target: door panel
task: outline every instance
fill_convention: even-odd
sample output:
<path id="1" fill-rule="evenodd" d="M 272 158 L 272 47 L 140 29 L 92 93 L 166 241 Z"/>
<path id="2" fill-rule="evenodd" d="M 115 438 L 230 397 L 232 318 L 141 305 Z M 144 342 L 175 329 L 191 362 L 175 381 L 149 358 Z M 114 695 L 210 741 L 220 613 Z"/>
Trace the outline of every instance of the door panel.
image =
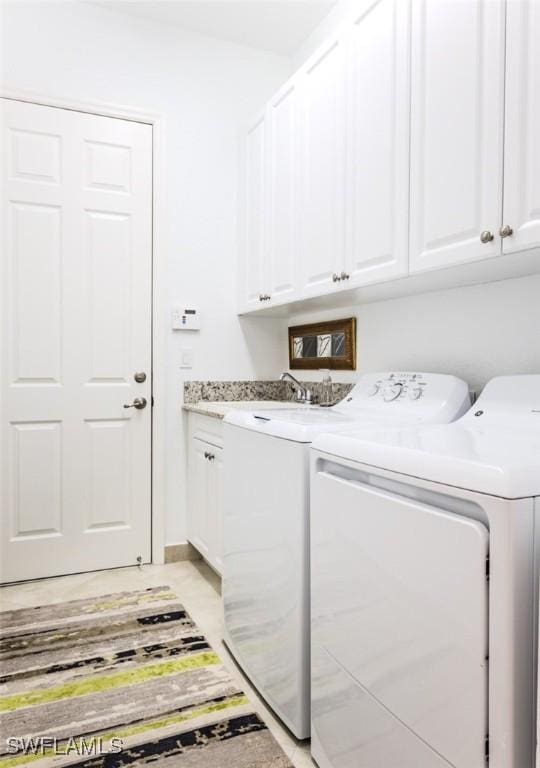
<path id="1" fill-rule="evenodd" d="M 360 697 L 366 716 L 358 721 L 358 735 L 357 764 L 365 765 L 373 728 L 384 708 L 393 718 L 395 748 L 408 745 L 411 731 L 451 764 L 463 768 L 479 768 L 485 764 L 484 742 L 487 731 L 488 584 L 485 569 L 490 534 L 480 522 L 445 512 L 431 505 L 372 488 L 358 480 L 345 480 L 328 472 L 317 472 L 312 485 L 311 521 L 312 633 L 314 646 L 320 646 L 364 689 Z M 315 679 L 313 695 L 316 702 L 314 724 L 317 729 L 317 711 L 324 713 L 329 703 Z M 381 751 L 380 765 L 392 765 L 392 753 Z M 371 708 L 373 719 L 366 715 Z"/>
<path id="2" fill-rule="evenodd" d="M 530 0 L 513 0 L 507 4 L 506 98 L 504 176 L 504 204 L 503 225 L 509 225 L 514 233 L 503 240 L 503 251 L 507 253 L 540 246 L 540 129 L 540 3 Z"/>
<path id="3" fill-rule="evenodd" d="M 133 564 L 150 559 L 151 406 L 139 411 L 122 407 L 140 396 L 151 402 L 151 264 L 152 126 L 5 99 L 2 104 L 6 158 L 3 179 L 4 236 L 2 270 L 2 346 L 7 352 L 7 365 L 2 366 L 2 512 L 7 523 L 2 541 L 2 580 L 10 581 Z M 147 381 L 140 385 L 133 380 L 134 371 L 147 371 Z"/>
<path id="4" fill-rule="evenodd" d="M 347 206 L 348 236 L 346 273 L 350 275 L 349 283 L 363 284 L 403 275 L 407 273 L 409 184 L 410 4 L 405 0 L 377 0 L 352 25 L 348 43 L 348 199 Z"/>
<path id="5" fill-rule="evenodd" d="M 12 275 L 13 320 L 10 339 L 12 373 L 11 384 L 22 384 L 39 383 L 60 384 L 61 372 L 61 330 L 62 252 L 61 248 L 62 212 L 61 207 L 31 203 L 13 202 L 11 206 L 11 222 L 13 248 L 5 254 L 10 260 L 10 271 Z"/>
<path id="6" fill-rule="evenodd" d="M 301 91 L 300 216 L 300 241 L 299 245 L 301 280 L 300 290 L 306 295 L 324 292 L 333 288 L 332 274 L 343 271 L 345 238 L 344 226 L 345 182 L 345 72 L 344 46 L 342 40 L 332 40 L 312 58 L 299 76 Z"/>
<path id="7" fill-rule="evenodd" d="M 267 159 L 266 155 L 267 127 L 266 115 L 262 115 L 250 128 L 247 135 L 245 167 L 245 190 L 243 247 L 243 268 L 240 272 L 240 300 L 246 309 L 260 306 L 260 297 L 266 291 L 265 282 L 266 253 L 265 248 L 265 212 L 266 200 L 265 189 L 267 172 L 266 165 Z"/>
<path id="8" fill-rule="evenodd" d="M 223 484 L 224 458 L 222 449 L 215 447 L 211 447 L 211 453 L 213 457 L 210 464 L 209 509 L 209 536 L 211 544 L 210 561 L 214 568 L 221 574 L 223 569 Z"/>
<path id="9" fill-rule="evenodd" d="M 209 558 L 210 547 L 209 542 L 209 462 L 206 455 L 212 447 L 207 443 L 194 437 L 190 442 L 189 469 L 190 475 L 189 524 L 189 539 L 205 558 Z"/>
<path id="10" fill-rule="evenodd" d="M 269 268 L 269 288 L 272 299 L 289 300 L 296 289 L 295 265 L 297 254 L 297 225 L 298 221 L 297 200 L 297 143 L 298 91 L 296 79 L 284 86 L 269 105 L 269 123 L 271 140 L 270 155 Z"/>
<path id="11" fill-rule="evenodd" d="M 500 224 L 502 207 L 502 154 L 504 83 L 504 3 L 499 0 L 440 0 L 435 3 L 424 0 L 413 0 L 411 98 L 411 208 L 410 271 L 417 272 L 490 257 L 501 253 L 501 241 L 497 235 Z M 493 240 L 484 243 L 479 239 L 482 231 L 492 232 Z"/>

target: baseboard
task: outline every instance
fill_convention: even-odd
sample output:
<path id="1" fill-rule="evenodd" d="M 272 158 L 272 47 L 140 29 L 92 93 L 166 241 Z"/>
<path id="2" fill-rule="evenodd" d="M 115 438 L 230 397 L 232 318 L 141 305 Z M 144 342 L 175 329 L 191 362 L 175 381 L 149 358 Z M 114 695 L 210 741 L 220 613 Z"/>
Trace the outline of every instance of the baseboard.
<path id="1" fill-rule="evenodd" d="M 165 564 L 176 562 L 198 560 L 202 559 L 200 554 L 192 544 L 188 542 L 183 542 L 183 543 L 167 545 L 165 546 L 164 559 Z"/>

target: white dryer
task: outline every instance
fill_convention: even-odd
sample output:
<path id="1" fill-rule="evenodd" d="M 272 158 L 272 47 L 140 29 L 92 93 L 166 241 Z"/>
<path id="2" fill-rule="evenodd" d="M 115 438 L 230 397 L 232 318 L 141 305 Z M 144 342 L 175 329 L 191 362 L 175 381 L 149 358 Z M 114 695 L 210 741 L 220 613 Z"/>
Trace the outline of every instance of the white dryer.
<path id="1" fill-rule="evenodd" d="M 233 411 L 225 417 L 224 538 L 223 593 L 225 642 L 254 685 L 297 738 L 307 738 L 310 732 L 309 689 L 309 450 L 312 440 L 323 432 L 371 424 L 399 425 L 450 421 L 463 413 L 469 405 L 468 386 L 451 375 L 394 372 L 362 375 L 348 397 L 336 407 L 274 410 L 257 412 Z"/>
<path id="2" fill-rule="evenodd" d="M 537 584 L 539 498 L 540 494 L 540 375 L 500 377 L 491 381 L 468 414 L 452 424 L 417 428 L 377 429 L 318 437 L 313 446 L 311 496 L 312 640 L 312 754 L 321 768 L 485 768 L 526 768 L 534 766 Z"/>

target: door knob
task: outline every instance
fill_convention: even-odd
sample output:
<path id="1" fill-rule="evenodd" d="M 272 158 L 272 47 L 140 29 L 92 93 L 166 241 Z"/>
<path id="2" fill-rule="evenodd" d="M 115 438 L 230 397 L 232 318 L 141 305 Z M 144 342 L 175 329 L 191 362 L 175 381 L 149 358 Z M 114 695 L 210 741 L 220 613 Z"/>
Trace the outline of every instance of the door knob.
<path id="1" fill-rule="evenodd" d="M 147 377 L 145 372 L 136 372 L 134 375 L 134 379 L 137 383 L 141 383 L 145 382 Z"/>
<path id="2" fill-rule="evenodd" d="M 501 238 L 505 238 L 510 236 L 513 234 L 513 230 L 511 226 L 507 225 L 504 226 L 499 229 L 499 234 Z"/>
<path id="3" fill-rule="evenodd" d="M 485 230 L 487 231 L 483 231 L 480 235 L 480 241 L 485 244 L 490 242 L 493 241 L 494 237 L 493 233 L 491 231 Z"/>
<path id="4" fill-rule="evenodd" d="M 124 404 L 123 407 L 124 409 L 133 408 L 140 410 L 144 409 L 147 405 L 147 401 L 145 397 L 140 398 L 138 397 L 133 400 L 133 403 L 129 404 Z"/>

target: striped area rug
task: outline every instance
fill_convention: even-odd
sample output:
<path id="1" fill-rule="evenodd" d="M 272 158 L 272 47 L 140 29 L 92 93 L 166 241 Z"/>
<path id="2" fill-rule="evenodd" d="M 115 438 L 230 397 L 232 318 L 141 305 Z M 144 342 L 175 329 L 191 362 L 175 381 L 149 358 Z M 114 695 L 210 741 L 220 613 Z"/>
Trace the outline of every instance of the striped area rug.
<path id="1" fill-rule="evenodd" d="M 1 738 L 0 768 L 11 768 L 28 764 L 38 767 L 74 765 L 103 768 L 135 767 L 157 762 L 181 768 L 292 768 L 291 763 L 268 730 L 174 594 L 166 586 L 34 608 L 0 613 L 0 695 Z"/>

